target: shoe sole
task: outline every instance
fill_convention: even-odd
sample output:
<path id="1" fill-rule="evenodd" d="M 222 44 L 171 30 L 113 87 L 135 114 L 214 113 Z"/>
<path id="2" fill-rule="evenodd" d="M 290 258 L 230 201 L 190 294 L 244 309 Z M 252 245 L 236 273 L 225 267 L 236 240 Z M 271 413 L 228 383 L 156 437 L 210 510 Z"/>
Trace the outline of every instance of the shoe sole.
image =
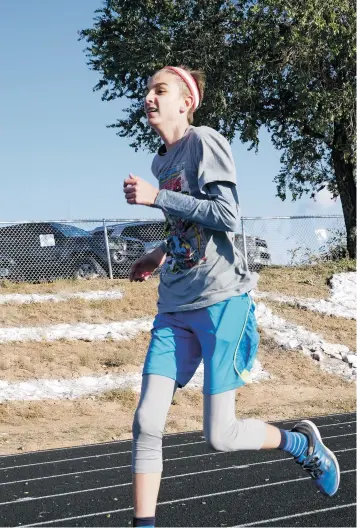
<path id="1" fill-rule="evenodd" d="M 318 439 L 324 447 L 335 463 L 337 470 L 338 481 L 336 490 L 333 494 L 329 495 L 326 495 L 331 497 L 337 493 L 339 487 L 340 481 L 340 469 L 338 461 L 336 457 L 332 451 L 323 443 L 320 433 L 316 425 L 312 422 L 308 420 L 302 420 L 301 422 L 308 424 L 313 430 L 316 435 Z"/>

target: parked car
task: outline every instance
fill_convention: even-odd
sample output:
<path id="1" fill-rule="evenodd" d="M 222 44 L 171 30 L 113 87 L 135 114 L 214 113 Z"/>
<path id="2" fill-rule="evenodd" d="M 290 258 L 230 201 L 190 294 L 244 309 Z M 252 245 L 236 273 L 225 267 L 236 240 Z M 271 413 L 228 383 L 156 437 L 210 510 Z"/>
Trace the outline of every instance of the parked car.
<path id="1" fill-rule="evenodd" d="M 12 259 L 7 257 L 0 254 L 0 280 L 8 279 L 11 275 L 16 262 Z"/>
<path id="2" fill-rule="evenodd" d="M 92 233 L 69 224 L 52 222 L 14 224 L 0 229 L 0 279 L 41 281 L 62 278 L 89 278 L 108 275 L 109 268 L 103 226 L 97 227 Z M 165 240 L 164 221 L 136 221 L 107 226 L 109 251 L 114 277 L 127 277 L 134 261 L 141 256 L 153 250 Z M 257 237 L 246 236 L 248 262 L 250 269 L 258 269 L 271 263 L 266 241 Z M 243 236 L 236 233 L 236 245 L 244 255 Z"/>
<path id="3" fill-rule="evenodd" d="M 268 250 L 267 242 L 263 239 L 258 237 L 250 236 L 246 235 L 246 248 L 248 264 L 249 269 L 253 271 L 259 271 L 262 267 L 271 265 L 271 256 Z M 235 243 L 236 245 L 243 255 L 245 255 L 244 246 L 243 235 L 239 234 L 235 234 Z"/>
<path id="4" fill-rule="evenodd" d="M 86 278 L 106 275 L 105 265 L 107 262 L 105 246 L 94 243 L 91 234 L 87 231 L 68 224 L 43 222 L 41 223 L 26 223 L 7 226 L 0 229 L 0 254 L 2 259 L 7 259 L 11 266 L 5 266 L 0 263 L 0 268 L 5 269 L 7 278 L 17 280 L 27 280 L 36 281 L 51 280 L 59 278 Z"/>
<path id="5" fill-rule="evenodd" d="M 146 253 L 150 252 L 158 246 L 165 240 L 164 221 L 139 221 L 135 222 L 128 222 L 111 225 L 107 227 L 108 239 L 114 276 L 127 277 L 131 266 L 135 260 Z M 258 237 L 246 236 L 246 245 L 249 269 L 258 270 L 264 266 L 270 265 L 271 260 L 266 241 Z M 99 226 L 92 232 L 94 239 L 104 241 L 104 226 Z M 244 255 L 243 235 L 239 234 L 235 234 L 235 244 Z"/>
<path id="6" fill-rule="evenodd" d="M 139 221 L 135 222 L 126 222 L 107 226 L 108 242 L 111 260 L 113 276 L 118 277 L 127 277 L 131 267 L 135 260 L 159 246 L 165 240 L 164 225 L 164 221 Z M 100 226 L 92 231 L 93 240 L 100 244 L 105 243 L 103 226 Z"/>

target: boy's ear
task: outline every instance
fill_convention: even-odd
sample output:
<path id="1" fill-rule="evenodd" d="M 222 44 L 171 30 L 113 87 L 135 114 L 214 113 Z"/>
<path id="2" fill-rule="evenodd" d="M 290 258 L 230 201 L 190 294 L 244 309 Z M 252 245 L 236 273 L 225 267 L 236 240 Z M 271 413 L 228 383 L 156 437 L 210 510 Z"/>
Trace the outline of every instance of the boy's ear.
<path id="1" fill-rule="evenodd" d="M 194 102 L 193 99 L 194 98 L 190 95 L 186 97 L 185 100 L 186 109 L 188 109 L 192 107 Z"/>
<path id="2" fill-rule="evenodd" d="M 193 103 L 193 99 L 192 96 L 186 96 L 184 100 L 184 105 L 186 106 L 180 106 L 180 113 L 184 113 L 186 111 L 191 107 Z"/>

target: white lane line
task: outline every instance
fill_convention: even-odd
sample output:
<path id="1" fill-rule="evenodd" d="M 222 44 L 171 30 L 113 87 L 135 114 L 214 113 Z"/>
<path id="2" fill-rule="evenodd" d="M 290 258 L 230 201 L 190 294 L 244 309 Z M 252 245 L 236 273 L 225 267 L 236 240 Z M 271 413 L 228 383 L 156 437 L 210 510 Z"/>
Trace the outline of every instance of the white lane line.
<path id="1" fill-rule="evenodd" d="M 61 463 L 64 462 L 69 462 L 81 460 L 85 460 L 93 458 L 98 458 L 106 456 L 108 457 L 111 456 L 131 453 L 131 451 L 123 451 L 125 452 L 104 453 L 104 454 L 85 456 L 87 457 L 79 457 L 64 459 L 41 462 L 36 463 L 19 465 L 9 466 L 0 469 L 0 471 L 36 466 Z M 172 458 L 164 459 L 164 461 L 169 461 L 180 460 L 205 456 L 212 456 L 225 453 L 227 452 L 211 452 L 202 454 L 192 455 L 181 457 Z M 204 439 L 203 441 L 188 443 L 184 444 L 180 444 L 169 446 L 164 446 L 163 449 L 167 448 L 165 449 L 176 447 L 182 447 L 187 445 L 191 445 L 205 443 Z M 355 436 L 357 432 L 346 434 L 322 437 L 322 439 L 341 438 L 339 437 Z M 122 468 L 131 467 L 131 464 L 127 465 L 117 466 Z"/>
<path id="2" fill-rule="evenodd" d="M 35 450 L 25 453 L 0 455 L 0 459 L 6 458 L 21 457 L 29 456 L 34 454 L 41 453 L 51 453 L 57 451 L 62 451 L 78 449 L 84 449 L 90 447 L 96 447 L 100 446 L 118 444 L 127 443 L 131 442 L 131 439 L 125 439 L 108 442 L 105 442 L 81 445 L 74 446 L 68 447 L 56 448 L 40 450 Z M 318 418 L 324 418 L 338 416 L 346 416 L 350 414 L 355 414 L 357 417 L 356 413 L 337 413 L 328 415 L 298 418 L 293 420 L 285 421 L 269 421 L 265 422 L 273 425 L 277 423 L 297 423 L 304 419 L 308 419 L 312 420 Z M 203 438 L 203 431 L 188 431 L 184 432 L 165 434 L 164 438 L 169 438 L 175 436 L 190 435 L 195 434 L 199 435 Z M 346 423 L 354 423 L 352 422 L 336 422 L 331 424 L 319 425 L 317 427 L 325 427 L 338 425 Z"/>
<path id="3" fill-rule="evenodd" d="M 2 468 L 0 468 L 0 471 L 3 471 L 13 469 L 17 469 L 21 468 L 38 466 L 50 464 L 56 464 L 64 462 L 69 462 L 81 460 L 85 460 L 95 458 L 100 458 L 105 456 L 109 457 L 110 456 L 119 455 L 127 452 L 115 452 L 111 453 L 107 453 L 96 455 L 92 455 L 85 457 L 77 457 L 65 459 L 47 461 L 35 463 L 19 465 L 9 466 Z M 123 467 L 128 467 L 126 466 L 120 466 Z"/>
<path id="4" fill-rule="evenodd" d="M 162 480 L 167 480 L 184 477 L 229 470 L 248 469 L 255 466 L 291 461 L 291 458 L 286 458 L 285 458 L 253 463 L 242 465 L 233 465 L 221 468 L 217 468 L 201 471 L 179 474 L 162 477 Z M 0 506 L 10 504 L 37 500 L 70 495 L 115 488 L 131 486 L 132 482 L 130 482 L 106 486 L 71 491 L 71 492 L 60 493 L 43 496 L 33 497 L 30 496 L 0 503 Z M 6 483 L 0 485 L 5 485 L 16 484 L 24 482 L 29 482 L 33 480 L 42 480 L 42 478 L 30 479 Z M 355 448 L 345 450 L 335 451 L 335 453 L 339 453 L 348 451 L 357 450 Z M 117 469 L 115 468 L 103 468 L 106 469 Z M 52 477 L 43 477 L 47 479 Z M 67 475 L 74 475 L 71 473 Z M 63 476 L 62 474 L 57 476 Z"/>
<path id="5" fill-rule="evenodd" d="M 356 423 L 356 420 L 352 420 L 352 421 L 343 422 L 335 424 L 333 424 L 333 426 L 337 426 L 349 424 Z M 320 428 L 327 427 L 331 427 L 331 424 L 326 424 L 324 425 L 319 425 L 316 427 Z"/>
<path id="6" fill-rule="evenodd" d="M 320 418 L 327 418 L 337 416 L 346 416 L 352 414 L 356 415 L 357 417 L 357 412 L 350 412 L 346 413 L 341 413 L 331 414 L 320 416 L 315 416 L 309 417 L 309 416 L 302 418 L 293 419 L 291 420 L 281 421 L 267 422 L 272 424 L 275 423 L 297 423 L 303 419 L 307 419 L 312 420 Z M 337 422 L 329 425 L 339 425 L 337 424 L 341 422 Z"/>
<path id="7" fill-rule="evenodd" d="M 337 506 L 315 510 L 310 511 L 302 512 L 295 514 L 284 516 L 269 519 L 238 525 L 232 528 L 248 527 L 251 526 L 255 526 L 269 522 L 273 522 L 278 521 L 290 519 L 298 517 L 305 516 L 322 513 L 329 511 L 337 510 L 345 508 L 355 507 L 357 503 L 351 503 L 349 504 L 339 505 Z"/>
<path id="8" fill-rule="evenodd" d="M 343 437 L 351 436 L 355 436 L 356 434 L 356 432 L 352 433 L 350 433 L 342 435 L 338 435 L 328 436 L 322 437 L 322 439 L 329 439 Z"/>
<path id="9" fill-rule="evenodd" d="M 96 447 L 107 445 L 111 445 L 116 444 L 123 442 L 131 442 L 131 440 L 124 440 L 120 441 L 107 442 L 96 444 L 90 444 L 82 446 L 77 446 L 69 448 L 61 448 L 50 450 L 36 451 L 32 451 L 27 453 L 23 453 L 18 455 L 0 455 L 0 459 L 5 458 L 12 458 L 16 457 L 30 456 L 36 453 L 41 453 L 57 451 L 62 451 L 76 449 L 84 449 L 91 446 Z M 32 464 L 24 465 L 10 466 L 3 468 L 0 467 L 0 471 L 2 470 L 14 468 L 25 467 L 33 465 L 47 464 L 50 463 L 61 462 L 69 460 L 76 460 L 94 457 L 104 456 L 108 456 L 111 454 L 107 454 L 93 455 L 88 455 L 88 457 L 82 457 L 66 459 L 62 459 L 54 461 L 42 462 Z M 167 446 L 163 446 L 163 449 L 166 449 L 174 447 L 184 447 L 188 445 L 200 444 L 205 442 L 205 440 L 201 440 L 199 441 L 191 442 L 187 442 L 180 444 L 175 444 Z M 341 422 L 335 424 L 331 424 L 319 425 L 318 428 L 349 424 L 356 423 L 356 419 L 355 421 Z M 131 450 L 112 453 L 115 454 L 127 454 L 131 453 Z M 177 433 L 180 434 L 187 434 L 185 433 Z M 332 437 L 324 437 L 327 438 L 334 438 Z M 0 482 L 0 486 L 2 485 Z"/>
<path id="10" fill-rule="evenodd" d="M 132 454 L 132 449 L 127 451 L 123 451 L 110 453 L 106 453 L 95 455 L 91 455 L 84 457 L 79 457 L 49 461 L 27 464 L 17 465 L 0 468 L 1 471 L 16 468 L 29 467 L 33 466 L 50 464 L 74 461 L 83 460 L 94 458 L 99 458 L 105 456 L 111 456 L 125 454 Z M 205 439 L 201 441 L 193 442 L 182 444 L 176 444 L 168 446 L 163 446 L 163 449 L 182 447 L 189 445 L 193 445 L 205 443 Z M 126 467 L 125 465 L 121 467 Z"/>
<path id="11" fill-rule="evenodd" d="M 158 502 L 157 506 L 160 506 L 201 499 L 206 498 L 231 494 L 239 492 L 252 490 L 281 485 L 302 481 L 311 479 L 309 477 L 300 477 L 300 478 L 259 485 L 218 492 L 190 497 L 181 498 L 168 501 Z M 47 521 L 25 525 L 23 526 L 26 528 L 50 524 L 56 522 L 61 522 L 92 517 L 133 510 L 132 506 L 119 509 L 76 516 L 64 518 L 54 519 Z M 357 469 L 342 471 L 341 474 L 356 472 Z"/>

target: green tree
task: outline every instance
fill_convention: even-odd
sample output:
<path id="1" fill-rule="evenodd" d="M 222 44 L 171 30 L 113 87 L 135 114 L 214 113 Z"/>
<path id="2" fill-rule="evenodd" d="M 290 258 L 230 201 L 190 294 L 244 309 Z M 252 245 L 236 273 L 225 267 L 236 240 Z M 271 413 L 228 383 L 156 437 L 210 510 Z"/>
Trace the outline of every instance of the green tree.
<path id="1" fill-rule="evenodd" d="M 282 151 L 280 172 L 276 176 L 277 195 L 284 201 L 289 191 L 293 201 L 308 193 L 312 197 L 326 186 L 335 197 L 340 196 L 346 225 L 348 249 L 351 257 L 355 257 L 356 223 L 355 134 L 355 5 L 351 0 L 187 0 L 106 0 L 102 8 L 97 10 L 93 27 L 79 32 L 80 38 L 87 41 L 88 65 L 100 74 L 100 79 L 94 89 L 102 91 L 102 100 L 111 100 L 124 96 L 132 100 L 125 117 L 110 126 L 117 128 L 119 136 L 133 138 L 131 145 L 136 149 L 147 148 L 151 151 L 157 148 L 158 140 L 146 123 L 142 102 L 148 77 L 157 69 L 167 64 L 183 65 L 203 69 L 207 76 L 206 96 L 202 106 L 195 115 L 195 125 L 206 124 L 217 129 L 231 141 L 237 135 L 252 148 L 258 148 L 260 127 L 265 126 L 270 132 L 274 146 Z"/>

